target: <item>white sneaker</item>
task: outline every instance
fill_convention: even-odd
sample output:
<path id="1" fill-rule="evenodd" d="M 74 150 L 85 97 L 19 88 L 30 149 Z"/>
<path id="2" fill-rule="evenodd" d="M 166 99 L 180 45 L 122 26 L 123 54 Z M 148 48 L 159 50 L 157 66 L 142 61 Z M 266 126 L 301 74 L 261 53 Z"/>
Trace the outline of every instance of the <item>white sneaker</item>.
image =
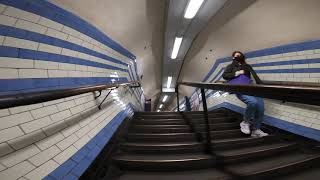
<path id="1" fill-rule="evenodd" d="M 242 133 L 246 134 L 250 134 L 251 133 L 250 128 L 250 123 L 246 121 L 242 121 L 240 124 L 240 128 L 242 129 L 240 129 Z"/>
<path id="2" fill-rule="evenodd" d="M 251 136 L 252 137 L 262 137 L 270 135 L 269 134 L 262 131 L 263 130 L 258 129 L 257 130 L 253 130 Z"/>

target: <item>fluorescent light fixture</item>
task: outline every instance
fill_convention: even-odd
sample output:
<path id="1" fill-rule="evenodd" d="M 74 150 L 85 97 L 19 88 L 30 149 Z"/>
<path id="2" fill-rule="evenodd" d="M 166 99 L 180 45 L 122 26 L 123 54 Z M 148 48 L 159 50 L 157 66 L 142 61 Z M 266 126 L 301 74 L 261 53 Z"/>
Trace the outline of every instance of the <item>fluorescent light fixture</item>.
<path id="1" fill-rule="evenodd" d="M 163 106 L 163 104 L 160 104 L 159 108 L 161 109 Z"/>
<path id="2" fill-rule="evenodd" d="M 168 97 L 168 95 L 165 95 L 163 98 L 162 102 L 164 103 L 167 99 Z"/>
<path id="3" fill-rule="evenodd" d="M 191 19 L 196 15 L 204 0 L 190 0 L 187 6 L 184 16 L 184 18 L 189 19 Z"/>
<path id="4" fill-rule="evenodd" d="M 167 84 L 167 88 L 171 88 L 170 87 L 172 80 L 172 76 L 168 76 Z"/>
<path id="5" fill-rule="evenodd" d="M 115 78 L 119 77 L 118 73 L 116 72 L 113 73 L 115 74 L 111 74 L 110 77 L 114 77 Z"/>
<path id="6" fill-rule="evenodd" d="M 174 42 L 173 51 L 172 49 L 171 59 L 176 59 L 180 48 L 183 37 L 176 37 Z"/>
<path id="7" fill-rule="evenodd" d="M 167 93 L 171 92 L 175 92 L 175 88 L 162 88 L 162 92 Z"/>

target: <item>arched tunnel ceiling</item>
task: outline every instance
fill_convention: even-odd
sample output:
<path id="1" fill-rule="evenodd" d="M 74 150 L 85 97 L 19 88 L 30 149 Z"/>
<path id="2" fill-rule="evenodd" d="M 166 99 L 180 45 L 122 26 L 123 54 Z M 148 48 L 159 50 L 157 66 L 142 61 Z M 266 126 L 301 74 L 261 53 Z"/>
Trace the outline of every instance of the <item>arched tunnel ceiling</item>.
<path id="1" fill-rule="evenodd" d="M 143 74 L 142 84 L 146 98 L 151 98 L 154 102 L 161 89 L 161 68 L 162 64 L 163 42 L 165 11 L 165 0 L 75 0 L 51 0 L 49 1 L 69 11 L 91 23 L 125 48 L 134 54 L 137 58 L 138 72 L 139 76 Z"/>

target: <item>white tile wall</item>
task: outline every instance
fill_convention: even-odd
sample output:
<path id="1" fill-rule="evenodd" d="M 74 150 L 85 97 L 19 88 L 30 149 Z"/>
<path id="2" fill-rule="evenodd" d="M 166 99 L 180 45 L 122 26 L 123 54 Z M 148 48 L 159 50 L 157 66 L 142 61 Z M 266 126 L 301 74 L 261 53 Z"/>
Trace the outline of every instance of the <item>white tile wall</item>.
<path id="1" fill-rule="evenodd" d="M 69 158 L 88 142 L 104 127 L 110 122 L 115 115 L 121 111 L 121 108 L 114 104 L 99 111 L 97 106 L 107 92 L 103 92 L 101 97 L 95 100 L 92 93 L 88 93 L 66 98 L 32 105 L 22 106 L 0 110 L 0 179 L 41 179 L 47 175 Z M 69 41 L 97 51 L 125 62 L 129 62 L 128 58 L 109 48 L 95 40 L 87 36 L 61 24 L 28 12 L 23 11 L 12 7 L 8 7 L 0 5 L 0 24 L 19 28 L 43 34 L 60 39 Z M 102 68 L 90 67 L 87 66 L 37 60 L 0 57 L 0 79 L 37 78 L 64 77 L 107 77 L 112 73 L 117 72 L 120 77 L 128 77 L 127 73 Z M 0 44 L 6 46 L 49 52 L 74 57 L 82 57 L 89 60 L 127 69 L 127 65 L 121 65 L 79 52 L 17 38 L 7 37 L 0 36 Z M 136 105 L 137 101 L 127 93 L 123 99 Z M 107 98 L 106 103 L 112 100 Z"/>
<path id="2" fill-rule="evenodd" d="M 14 26 L 17 20 L 18 19 L 8 16 L 4 15 L 0 15 L 0 24 L 10 26 Z"/>
<path id="3" fill-rule="evenodd" d="M 42 34 L 43 34 L 48 30 L 46 29 L 49 29 L 44 26 L 39 25 L 28 21 L 22 20 L 21 19 L 17 21 L 15 25 L 16 28 L 24 29 L 28 29 L 30 31 L 36 32 Z"/>
<path id="4" fill-rule="evenodd" d="M 39 166 L 44 163 L 48 161 L 53 158 L 53 157 L 59 153 L 60 153 L 60 151 L 58 147 L 54 145 L 47 149 L 42 151 L 36 155 L 30 158 L 29 161 L 36 166 Z"/>
<path id="5" fill-rule="evenodd" d="M 45 138 L 46 138 L 46 135 L 41 131 L 43 130 L 38 130 L 30 133 L 8 141 L 8 144 L 15 149 L 18 150 L 32 144 Z"/>
<path id="6" fill-rule="evenodd" d="M 18 69 L 14 69 L 0 68 L 0 79 L 15 79 L 19 78 Z"/>
<path id="7" fill-rule="evenodd" d="M 40 180 L 42 179 L 55 169 L 60 165 L 58 164 L 54 161 L 52 160 L 50 160 L 48 161 L 39 167 L 35 169 L 26 175 L 25 176 L 26 178 L 34 180 Z"/>
<path id="8" fill-rule="evenodd" d="M 27 12 L 19 9 L 8 6 L 4 12 L 3 14 L 14 17 L 21 19 L 22 19 L 36 23 L 39 21 L 40 18 L 41 17 L 32 13 Z"/>
<path id="9" fill-rule="evenodd" d="M 0 67 L 3 68 L 34 68 L 34 62 L 33 60 L 17 58 L 4 57 L 0 57 Z"/>
<path id="10" fill-rule="evenodd" d="M 54 160 L 55 161 L 61 165 L 62 164 L 66 161 L 79 150 L 77 149 L 72 145 L 71 146 L 64 150 L 59 154 L 53 158 Z"/>
<path id="11" fill-rule="evenodd" d="M 3 45 L 5 46 L 14 47 L 25 48 L 23 49 L 37 50 L 38 48 L 39 43 L 33 41 L 27 40 L 11 37 L 5 37 L 5 38 Z"/>
<path id="12" fill-rule="evenodd" d="M 21 177 L 35 168 L 32 164 L 27 161 L 24 161 L 16 165 L 1 172 L 0 173 L 0 179 L 8 180 L 17 179 Z"/>
<path id="13" fill-rule="evenodd" d="M 26 160 L 31 157 L 41 152 L 40 151 L 35 145 L 34 145 L 32 145 L 28 147 L 10 154 L 6 156 L 1 158 L 0 161 L 1 163 L 7 167 L 11 167 L 21 162 Z"/>
<path id="14" fill-rule="evenodd" d="M 14 151 L 7 143 L 0 143 L 0 156 L 3 156 L 10 153 Z"/>
<path id="15" fill-rule="evenodd" d="M 30 113 L 28 112 L 23 112 L 25 113 L 15 114 L 11 116 L 7 116 L 0 118 L 1 124 L 1 125 L 0 129 L 4 129 L 10 127 L 27 122 L 33 120 L 33 119 Z"/>

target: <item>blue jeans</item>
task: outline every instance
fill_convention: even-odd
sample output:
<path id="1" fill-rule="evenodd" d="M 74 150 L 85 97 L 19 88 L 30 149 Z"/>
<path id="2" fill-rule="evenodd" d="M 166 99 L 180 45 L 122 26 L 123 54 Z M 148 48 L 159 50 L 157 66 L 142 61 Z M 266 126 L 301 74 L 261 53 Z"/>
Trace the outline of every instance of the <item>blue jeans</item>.
<path id="1" fill-rule="evenodd" d="M 245 109 L 244 118 L 246 121 L 250 122 L 252 126 L 251 126 L 253 130 L 258 129 L 260 129 L 264 114 L 264 102 L 262 98 L 258 97 L 251 96 L 245 95 L 236 94 L 237 97 L 243 102 L 247 105 L 247 108 Z"/>

